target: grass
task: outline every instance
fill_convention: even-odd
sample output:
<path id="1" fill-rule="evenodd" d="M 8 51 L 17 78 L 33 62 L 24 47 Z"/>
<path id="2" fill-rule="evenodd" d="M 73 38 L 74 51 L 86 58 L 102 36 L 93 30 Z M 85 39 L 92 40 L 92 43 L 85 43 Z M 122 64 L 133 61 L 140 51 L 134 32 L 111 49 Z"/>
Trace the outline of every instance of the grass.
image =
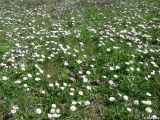
<path id="1" fill-rule="evenodd" d="M 101 4 L 92 2 L 75 2 L 68 0 L 64 1 L 36 0 L 22 1 L 16 0 L 11 2 L 2 0 L 0 6 L 0 109 L 0 119 L 4 120 L 8 119 L 19 120 L 36 120 L 53 119 L 70 120 L 74 119 L 81 120 L 113 120 L 118 119 L 122 120 L 129 119 L 145 119 L 157 116 L 159 119 L 160 109 L 159 101 L 160 95 L 160 56 L 160 15 L 159 11 L 160 0 L 128 0 L 120 2 L 110 2 L 105 4 Z M 56 104 L 57 108 L 52 108 L 52 104 Z M 76 107 L 76 110 L 71 109 L 71 106 Z M 40 114 L 35 110 L 41 109 Z M 62 6 L 63 10 L 57 6 Z M 15 106 L 18 106 L 15 111 Z M 57 110 L 57 113 L 52 111 Z"/>

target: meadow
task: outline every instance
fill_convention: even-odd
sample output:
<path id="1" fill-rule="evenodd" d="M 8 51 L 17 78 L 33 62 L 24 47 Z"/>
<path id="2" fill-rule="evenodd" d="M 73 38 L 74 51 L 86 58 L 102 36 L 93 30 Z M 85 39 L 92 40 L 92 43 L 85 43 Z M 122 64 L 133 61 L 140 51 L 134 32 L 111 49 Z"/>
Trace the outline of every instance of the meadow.
<path id="1" fill-rule="evenodd" d="M 11 0 L 1 0 L 0 3 L 0 120 L 91 120 L 131 120 L 160 119 L 160 0 L 102 0 L 95 0 Z"/>

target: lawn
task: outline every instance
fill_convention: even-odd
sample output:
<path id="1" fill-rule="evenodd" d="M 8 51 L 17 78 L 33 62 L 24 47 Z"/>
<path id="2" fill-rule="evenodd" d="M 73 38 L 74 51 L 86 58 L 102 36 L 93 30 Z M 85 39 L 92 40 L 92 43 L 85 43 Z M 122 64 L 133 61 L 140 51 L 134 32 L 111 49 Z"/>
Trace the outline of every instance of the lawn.
<path id="1" fill-rule="evenodd" d="M 125 120 L 160 119 L 160 0 L 125 0 L 113 1 L 87 0 L 31 0 L 1 0 L 0 3 L 0 120 L 76 120 Z"/>

